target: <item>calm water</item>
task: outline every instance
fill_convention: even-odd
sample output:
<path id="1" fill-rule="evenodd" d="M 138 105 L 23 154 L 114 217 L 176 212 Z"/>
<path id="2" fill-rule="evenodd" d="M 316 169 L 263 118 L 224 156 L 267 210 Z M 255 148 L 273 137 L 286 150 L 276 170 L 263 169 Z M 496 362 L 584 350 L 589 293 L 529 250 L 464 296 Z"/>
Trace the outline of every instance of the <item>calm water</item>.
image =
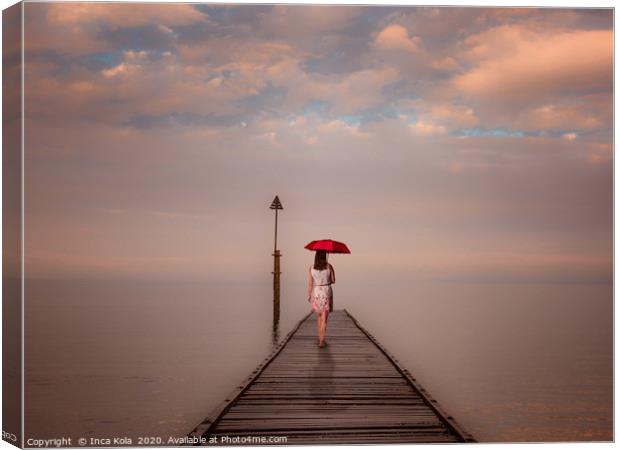
<path id="1" fill-rule="evenodd" d="M 262 285 L 223 285 L 184 283 L 31 281 L 26 286 L 26 438 L 138 436 L 183 436 L 193 429 L 270 351 L 272 345 L 270 281 Z M 414 374 L 424 387 L 480 441 L 612 440 L 612 285 L 582 285 L 433 284 L 417 283 L 404 286 L 358 285 L 335 285 L 335 308 L 346 308 Z M 281 337 L 308 311 L 303 284 L 283 286 Z"/>

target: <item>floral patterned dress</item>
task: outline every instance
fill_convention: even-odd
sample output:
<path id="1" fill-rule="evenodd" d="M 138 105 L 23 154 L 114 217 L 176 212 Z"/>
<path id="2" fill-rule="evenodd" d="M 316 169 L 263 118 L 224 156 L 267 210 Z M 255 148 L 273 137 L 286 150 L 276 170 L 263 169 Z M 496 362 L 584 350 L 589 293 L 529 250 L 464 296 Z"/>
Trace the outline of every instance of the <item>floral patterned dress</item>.
<path id="1" fill-rule="evenodd" d="M 330 310 L 330 304 L 332 300 L 333 294 L 331 286 L 331 275 L 329 266 L 323 270 L 316 270 L 312 265 L 310 268 L 310 272 L 313 279 L 313 286 L 310 299 L 312 309 L 316 312 L 319 313 Z"/>

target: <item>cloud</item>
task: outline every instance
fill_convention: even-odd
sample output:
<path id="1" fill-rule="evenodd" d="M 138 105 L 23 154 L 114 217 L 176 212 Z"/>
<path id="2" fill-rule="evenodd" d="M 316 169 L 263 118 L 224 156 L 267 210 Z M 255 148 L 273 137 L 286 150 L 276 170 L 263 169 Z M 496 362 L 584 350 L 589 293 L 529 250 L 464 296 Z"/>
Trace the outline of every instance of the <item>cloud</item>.
<path id="1" fill-rule="evenodd" d="M 574 141 L 578 137 L 576 133 L 572 132 L 568 133 L 566 133 L 562 135 L 563 138 L 570 141 Z"/>
<path id="2" fill-rule="evenodd" d="M 473 100 L 469 101 L 475 105 L 477 118 L 489 128 L 499 128 L 524 132 L 553 132 L 568 130 L 582 130 L 590 133 L 596 130 L 610 129 L 613 119 L 612 101 L 608 94 L 592 94 L 576 92 L 570 95 L 556 95 L 545 99 L 541 102 L 535 99 L 515 105 L 508 102 L 502 102 L 491 104 L 487 102 L 478 103 Z"/>
<path id="3" fill-rule="evenodd" d="M 422 136 L 428 136 L 444 134 L 446 133 L 446 128 L 443 126 L 435 124 L 431 122 L 417 121 L 416 123 L 408 125 L 410 129 L 415 135 Z"/>
<path id="4" fill-rule="evenodd" d="M 465 128 L 470 128 L 479 125 L 480 121 L 473 108 L 469 106 L 437 101 L 430 101 L 422 99 L 415 99 L 413 100 L 402 100 L 398 102 L 399 107 L 408 111 L 424 122 L 441 125 L 444 131 Z"/>
<path id="5" fill-rule="evenodd" d="M 567 92 L 600 91 L 611 92 L 612 82 L 613 32 L 606 30 L 589 30 L 538 32 L 519 26 L 506 25 L 491 29 L 466 39 L 467 50 L 464 55 L 473 67 L 464 73 L 455 77 L 452 81 L 457 93 L 466 97 L 490 102 L 500 100 L 518 102 L 546 99 Z"/>
<path id="6" fill-rule="evenodd" d="M 268 36 L 295 37 L 311 35 L 315 36 L 327 33 L 333 33 L 341 31 L 363 12 L 363 8 L 355 6 L 345 6 L 326 5 L 322 6 L 306 5 L 276 5 L 268 12 L 259 14 L 261 32 Z"/>
<path id="7" fill-rule="evenodd" d="M 310 77 L 306 87 L 310 90 L 306 93 L 308 99 L 315 98 L 324 100 L 333 103 L 333 111 L 337 114 L 349 114 L 381 105 L 384 101 L 383 88 L 387 85 L 400 79 L 400 72 L 393 68 L 388 67 L 377 69 L 367 69 L 352 73 L 344 77 L 330 77 L 316 76 Z"/>
<path id="8" fill-rule="evenodd" d="M 421 46 L 421 41 L 419 37 L 410 37 L 407 29 L 400 25 L 389 25 L 376 35 L 374 42 L 377 47 L 384 49 L 394 49 L 403 50 L 414 53 L 420 52 Z"/>
<path id="9" fill-rule="evenodd" d="M 589 101 L 585 101 L 566 105 L 546 104 L 524 112 L 515 119 L 514 124 L 518 128 L 526 130 L 561 130 L 572 129 L 589 130 L 608 126 L 610 118 L 603 109 L 604 105 L 597 104 L 597 99 L 591 97 Z"/>
<path id="10" fill-rule="evenodd" d="M 169 27 L 174 26 L 183 26 L 205 21 L 207 15 L 201 12 L 193 6 L 188 4 L 140 4 L 104 3 L 81 3 L 51 3 L 47 5 L 47 13 L 50 25 L 64 27 L 87 26 L 93 24 L 104 24 L 115 28 L 122 27 L 136 27 L 151 24 L 156 24 Z"/>
<path id="11" fill-rule="evenodd" d="M 155 38 L 159 35 L 162 42 L 166 42 L 177 37 L 172 27 L 183 27 L 207 22 L 209 17 L 191 5 L 177 4 L 151 4 L 145 3 L 133 5 L 128 3 L 67 2 L 69 3 L 33 3 L 26 6 L 24 18 L 28 37 L 25 42 L 27 52 L 31 55 L 47 53 L 67 57 L 72 57 L 117 50 L 121 46 L 137 45 L 136 39 L 142 33 L 149 36 L 141 42 L 152 45 L 156 42 Z"/>
<path id="12" fill-rule="evenodd" d="M 433 60 L 431 63 L 432 67 L 438 70 L 445 71 L 451 71 L 456 70 L 459 66 L 458 62 L 453 58 L 448 56 L 440 59 Z"/>

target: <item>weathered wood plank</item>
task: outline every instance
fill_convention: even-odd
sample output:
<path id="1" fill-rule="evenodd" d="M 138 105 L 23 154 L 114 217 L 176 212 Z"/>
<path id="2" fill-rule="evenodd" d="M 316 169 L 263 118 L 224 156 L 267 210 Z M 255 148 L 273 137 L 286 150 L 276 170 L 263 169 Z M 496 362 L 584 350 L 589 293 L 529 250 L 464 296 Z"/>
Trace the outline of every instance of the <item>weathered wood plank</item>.
<path id="1" fill-rule="evenodd" d="M 304 318 L 284 340 L 230 396 L 189 435 L 221 438 L 217 443 L 226 445 L 225 438 L 236 437 L 285 436 L 287 444 L 331 443 L 367 443 L 476 442 L 437 403 L 398 362 L 391 354 L 346 311 L 334 311 L 329 318 L 326 348 L 318 348 L 316 338 L 316 319 L 310 315 Z"/>

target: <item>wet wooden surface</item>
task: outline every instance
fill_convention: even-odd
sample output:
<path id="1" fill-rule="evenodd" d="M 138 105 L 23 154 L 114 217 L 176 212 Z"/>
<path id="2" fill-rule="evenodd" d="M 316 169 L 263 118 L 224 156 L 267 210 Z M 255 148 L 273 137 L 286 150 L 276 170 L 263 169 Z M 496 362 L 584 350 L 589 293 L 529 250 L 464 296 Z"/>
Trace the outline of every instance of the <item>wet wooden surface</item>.
<path id="1" fill-rule="evenodd" d="M 327 347 L 319 348 L 317 344 L 316 319 L 314 315 L 307 316 L 235 391 L 200 424 L 194 429 L 190 436 L 218 437 L 219 444 L 222 437 L 279 437 L 286 436 L 286 444 L 359 443 L 407 443 L 476 442 L 449 414 L 447 414 L 437 403 L 381 344 L 345 310 L 335 310 L 328 318 Z"/>

